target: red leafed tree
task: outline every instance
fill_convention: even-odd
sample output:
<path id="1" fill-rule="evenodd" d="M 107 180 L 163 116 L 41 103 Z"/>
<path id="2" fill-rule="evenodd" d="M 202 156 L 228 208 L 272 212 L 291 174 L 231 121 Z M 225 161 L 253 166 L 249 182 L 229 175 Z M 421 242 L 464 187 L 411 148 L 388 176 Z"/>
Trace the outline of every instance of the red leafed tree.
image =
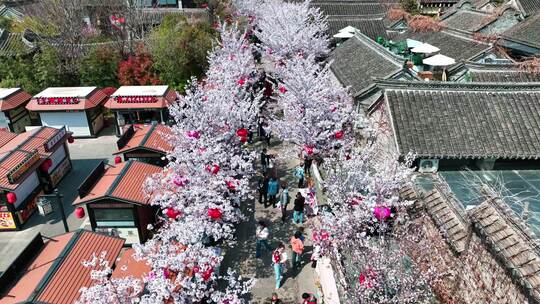
<path id="1" fill-rule="evenodd" d="M 130 55 L 127 59 L 120 62 L 118 75 L 120 85 L 155 85 L 160 83 L 159 77 L 153 68 L 153 61 L 150 54 L 139 49 L 135 55 Z"/>

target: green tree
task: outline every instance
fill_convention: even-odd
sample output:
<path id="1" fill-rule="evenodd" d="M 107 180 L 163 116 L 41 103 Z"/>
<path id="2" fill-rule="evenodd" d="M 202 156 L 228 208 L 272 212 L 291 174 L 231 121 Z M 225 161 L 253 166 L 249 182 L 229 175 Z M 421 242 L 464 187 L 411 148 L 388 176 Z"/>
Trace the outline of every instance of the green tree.
<path id="1" fill-rule="evenodd" d="M 103 46 L 99 46 L 94 48 L 86 55 L 81 59 L 78 70 L 79 72 L 81 85 L 89 86 L 108 87 L 118 87 L 118 70 L 121 57 L 119 53 L 110 47 Z"/>
<path id="2" fill-rule="evenodd" d="M 34 77 L 34 65 L 31 57 L 23 56 L 18 56 L 16 57 L 4 57 L 0 58 L 0 87 L 6 88 L 13 87 L 21 87 L 31 94 L 37 94 L 41 89 L 36 83 Z"/>
<path id="3" fill-rule="evenodd" d="M 58 54 L 56 49 L 48 46 L 43 46 L 40 52 L 34 55 L 34 62 L 35 80 L 37 85 L 44 89 L 48 87 L 69 86 L 74 86 L 79 85 L 79 80 L 78 75 L 68 73 L 62 68 L 63 62 Z"/>
<path id="4" fill-rule="evenodd" d="M 404 10 L 410 14 L 415 15 L 420 13 L 419 4 L 417 0 L 400 0 L 400 5 Z"/>
<path id="5" fill-rule="evenodd" d="M 214 31 L 207 23 L 198 23 L 190 24 L 184 16 L 170 15 L 164 18 L 162 24 L 151 33 L 149 43 L 149 50 L 154 61 L 154 67 L 158 72 L 162 82 L 182 91 L 188 79 L 193 76 L 199 77 L 203 75 L 207 65 L 207 55 L 212 46 L 212 42 L 215 36 Z"/>

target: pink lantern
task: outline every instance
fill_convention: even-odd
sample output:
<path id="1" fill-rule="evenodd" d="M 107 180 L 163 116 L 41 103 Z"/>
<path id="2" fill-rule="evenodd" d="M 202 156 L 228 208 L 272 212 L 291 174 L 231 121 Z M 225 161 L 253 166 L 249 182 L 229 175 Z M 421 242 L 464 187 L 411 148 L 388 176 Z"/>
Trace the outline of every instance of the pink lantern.
<path id="1" fill-rule="evenodd" d="M 182 176 L 177 176 L 173 179 L 173 183 L 177 186 L 182 187 L 188 184 L 188 179 L 186 177 Z"/>
<path id="2" fill-rule="evenodd" d="M 248 130 L 244 128 L 243 128 L 236 130 L 236 135 L 240 137 L 246 137 L 248 134 Z"/>
<path id="3" fill-rule="evenodd" d="M 81 219 L 85 217 L 85 211 L 83 207 L 77 207 L 74 212 L 74 213 L 77 218 Z"/>
<path id="4" fill-rule="evenodd" d="M 279 91 L 283 94 L 284 94 L 288 91 L 287 90 L 285 87 L 281 86 L 280 88 L 279 86 Z"/>
<path id="5" fill-rule="evenodd" d="M 381 220 L 379 221 L 384 220 L 391 216 L 391 212 L 390 208 L 386 207 L 375 207 L 373 213 L 376 219 Z"/>
<path id="6" fill-rule="evenodd" d="M 195 139 L 199 139 L 200 137 L 200 132 L 199 132 L 195 130 L 191 130 L 186 132 L 186 136 L 189 138 Z"/>
<path id="7" fill-rule="evenodd" d="M 6 194 L 7 201 L 8 203 L 13 204 L 17 201 L 17 196 L 14 192 L 10 192 Z"/>
<path id="8" fill-rule="evenodd" d="M 216 208 L 209 208 L 207 212 L 209 217 L 215 220 L 221 219 L 222 215 L 222 211 L 220 209 Z"/>
<path id="9" fill-rule="evenodd" d="M 169 207 L 168 209 L 167 207 L 166 213 L 167 217 L 171 219 L 176 219 L 180 214 L 181 216 L 181 212 L 176 210 L 173 208 Z"/>
<path id="10" fill-rule="evenodd" d="M 338 140 L 343 138 L 344 134 L 345 133 L 341 130 L 339 131 L 338 131 L 334 134 L 336 139 L 338 139 Z"/>

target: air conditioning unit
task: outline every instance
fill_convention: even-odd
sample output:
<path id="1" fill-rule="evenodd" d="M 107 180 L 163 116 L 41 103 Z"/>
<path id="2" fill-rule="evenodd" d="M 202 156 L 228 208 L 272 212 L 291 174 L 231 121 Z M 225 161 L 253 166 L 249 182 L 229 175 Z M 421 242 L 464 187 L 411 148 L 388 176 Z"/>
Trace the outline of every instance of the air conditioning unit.
<path id="1" fill-rule="evenodd" d="M 439 160 L 437 159 L 421 159 L 419 165 L 419 172 L 424 173 L 433 173 L 437 172 L 439 164 Z"/>

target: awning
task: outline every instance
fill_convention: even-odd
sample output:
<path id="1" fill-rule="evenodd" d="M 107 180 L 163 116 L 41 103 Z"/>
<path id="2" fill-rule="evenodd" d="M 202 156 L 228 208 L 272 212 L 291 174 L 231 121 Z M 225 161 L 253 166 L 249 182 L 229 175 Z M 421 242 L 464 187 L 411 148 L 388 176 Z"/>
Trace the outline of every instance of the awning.
<path id="1" fill-rule="evenodd" d="M 416 53 L 430 54 L 433 53 L 440 51 L 440 49 L 427 43 L 422 43 L 421 45 L 414 47 L 411 51 L 411 52 Z"/>
<path id="2" fill-rule="evenodd" d="M 454 59 L 444 55 L 438 54 L 433 56 L 432 56 L 423 60 L 423 63 L 427 65 L 434 66 L 447 66 L 455 64 L 456 62 Z"/>
<path id="3" fill-rule="evenodd" d="M 336 38 L 340 38 L 344 39 L 354 37 L 354 34 L 349 32 L 340 32 L 336 34 L 332 37 Z"/>

